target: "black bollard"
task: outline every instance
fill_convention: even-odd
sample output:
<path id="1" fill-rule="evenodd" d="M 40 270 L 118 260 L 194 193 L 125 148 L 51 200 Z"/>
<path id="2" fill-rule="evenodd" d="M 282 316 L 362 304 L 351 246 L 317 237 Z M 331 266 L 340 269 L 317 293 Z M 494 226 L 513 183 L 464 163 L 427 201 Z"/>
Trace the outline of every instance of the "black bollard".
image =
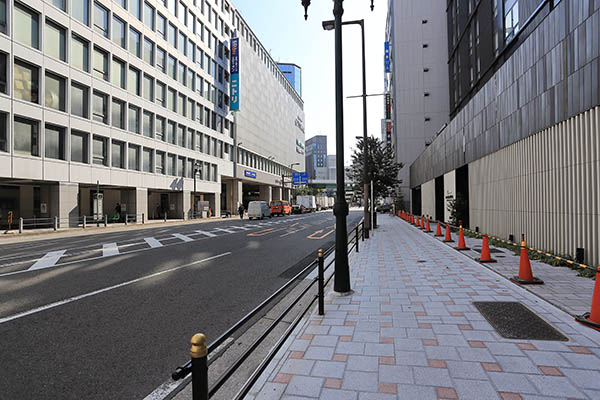
<path id="1" fill-rule="evenodd" d="M 202 334 L 195 334 L 191 340 L 192 346 L 190 351 L 191 359 L 192 387 L 192 396 L 193 400 L 208 400 L 208 377 L 207 354 L 206 337 Z"/>

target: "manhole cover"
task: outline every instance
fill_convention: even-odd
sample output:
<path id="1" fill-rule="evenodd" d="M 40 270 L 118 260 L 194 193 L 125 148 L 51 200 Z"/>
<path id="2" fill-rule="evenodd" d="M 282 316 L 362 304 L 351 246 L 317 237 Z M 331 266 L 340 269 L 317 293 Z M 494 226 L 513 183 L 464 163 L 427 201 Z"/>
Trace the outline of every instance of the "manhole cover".
<path id="1" fill-rule="evenodd" d="M 518 302 L 473 302 L 479 311 L 502 337 L 512 339 L 542 340 L 555 341 L 568 341 L 568 339 L 558 331 L 522 304 Z"/>

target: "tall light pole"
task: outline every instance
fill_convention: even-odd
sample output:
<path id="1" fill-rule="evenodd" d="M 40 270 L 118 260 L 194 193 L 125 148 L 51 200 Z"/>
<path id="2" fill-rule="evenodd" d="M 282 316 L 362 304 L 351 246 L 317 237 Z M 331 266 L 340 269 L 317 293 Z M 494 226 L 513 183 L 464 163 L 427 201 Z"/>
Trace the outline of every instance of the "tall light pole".
<path id="1" fill-rule="evenodd" d="M 284 198 L 284 194 L 285 186 L 284 188 L 285 182 L 284 178 L 285 176 L 285 171 L 283 171 L 282 174 L 281 184 L 282 184 L 281 200 L 285 199 Z M 293 170 L 293 166 L 300 165 L 299 161 L 294 163 L 290 164 L 289 168 L 292 170 Z M 291 202 L 291 199 L 290 200 Z"/>
<path id="2" fill-rule="evenodd" d="M 363 100 L 363 183 L 364 229 L 365 238 L 369 238 L 370 223 L 369 202 L 368 187 L 369 189 L 368 160 L 367 125 L 367 103 L 366 80 L 366 71 L 365 38 L 364 19 L 357 20 L 342 22 L 342 25 L 348 25 L 355 24 L 361 26 L 362 48 L 362 86 L 363 92 L 362 96 Z M 335 21 L 330 20 L 328 21 L 323 21 L 322 24 L 323 28 L 328 31 L 334 29 L 335 25 Z"/>
<path id="3" fill-rule="evenodd" d="M 342 30 L 343 0 L 334 0 L 334 6 L 333 11 L 334 17 L 335 39 L 335 85 L 336 107 L 336 201 L 334 207 L 334 213 L 336 217 L 336 243 L 334 289 L 335 291 L 342 294 L 347 294 L 351 293 L 349 268 L 347 250 L 347 232 L 346 217 L 348 214 L 348 205 L 345 199 L 345 191 L 344 148 L 343 137 L 344 133 L 343 120 L 343 87 Z M 308 16 L 307 11 L 311 3 L 311 0 L 300 0 L 305 12 L 305 20 Z M 371 0 L 371 10 L 373 10 L 373 0 Z"/>
<path id="4" fill-rule="evenodd" d="M 200 163 L 197 159 L 194 163 L 193 168 L 194 181 L 193 200 L 193 218 L 196 219 L 197 217 L 197 211 L 196 190 L 196 181 L 197 175 L 200 170 Z"/>

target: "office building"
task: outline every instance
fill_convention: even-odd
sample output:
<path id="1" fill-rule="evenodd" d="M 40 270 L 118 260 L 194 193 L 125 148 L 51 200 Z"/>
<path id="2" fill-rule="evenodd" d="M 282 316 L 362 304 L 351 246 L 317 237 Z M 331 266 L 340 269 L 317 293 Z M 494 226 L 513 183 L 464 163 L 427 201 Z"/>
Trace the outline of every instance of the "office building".
<path id="1" fill-rule="evenodd" d="M 118 202 L 123 212 L 136 218 L 188 218 L 194 209 L 193 202 L 206 202 L 214 215 L 243 201 L 244 184 L 256 189 L 262 199 L 272 198 L 271 186 L 280 187 L 281 173 L 288 173 L 290 164 L 305 161 L 295 150 L 298 141 L 304 142 L 302 101 L 233 5 L 228 0 L 117 0 L 29 0 L 0 3 L 0 218 L 4 224 L 9 210 L 17 218 L 60 218 L 61 227 L 79 223 L 82 216 L 96 215 L 94 198 L 98 188 L 103 197 L 103 205 L 98 214 L 114 214 Z M 239 36 L 240 111 L 230 112 L 230 40 Z M 289 186 L 274 195 L 289 197 Z M 259 78 L 270 90 L 255 85 Z M 193 197 L 195 175 L 197 191 Z"/>
<path id="2" fill-rule="evenodd" d="M 391 0 L 388 3 L 388 11 L 386 27 L 386 60 L 384 64 L 385 79 L 384 86 L 385 90 L 384 105 L 385 118 L 382 122 L 382 137 L 383 143 L 394 146 L 398 162 L 405 164 L 398 177 L 402 180 L 399 190 L 407 209 L 411 194 L 409 182 L 409 166 L 431 141 L 438 131 L 448 120 L 449 109 L 448 102 L 448 86 L 446 10 L 446 0 L 405 1 L 400 2 Z"/>
<path id="3" fill-rule="evenodd" d="M 554 253 L 574 256 L 577 248 L 584 248 L 584 262 L 595 266 L 600 262 L 597 231 L 600 221 L 598 210 L 600 199 L 598 173 L 600 166 L 599 128 L 600 114 L 600 68 L 599 51 L 600 3 L 580 0 L 525 0 L 463 1 L 447 1 L 450 120 L 448 124 L 410 167 L 410 182 L 413 194 L 412 211 L 448 220 L 448 200 L 458 199 L 464 208 L 463 222 L 472 228 L 505 238 L 525 234 L 528 245 Z"/>
<path id="4" fill-rule="evenodd" d="M 328 176 L 327 147 L 327 136 L 323 135 L 318 135 L 306 140 L 306 153 L 305 157 L 306 163 L 306 170 L 309 179 L 327 180 Z"/>
<path id="5" fill-rule="evenodd" d="M 302 96 L 302 71 L 301 67 L 297 66 L 296 64 L 284 63 L 277 63 L 280 69 L 299 95 Z"/>

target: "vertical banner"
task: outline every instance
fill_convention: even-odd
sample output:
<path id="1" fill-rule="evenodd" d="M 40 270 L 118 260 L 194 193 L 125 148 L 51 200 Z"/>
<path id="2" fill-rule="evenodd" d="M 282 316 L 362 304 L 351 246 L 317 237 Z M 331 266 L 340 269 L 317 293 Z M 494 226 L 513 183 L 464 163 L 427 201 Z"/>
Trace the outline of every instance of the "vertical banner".
<path id="1" fill-rule="evenodd" d="M 239 38 L 232 38 L 230 43 L 231 43 L 230 79 L 230 110 L 235 111 L 239 111 L 240 107 L 240 93 L 239 70 Z"/>
<path id="2" fill-rule="evenodd" d="M 390 64 L 390 44 L 387 40 L 385 43 L 384 59 L 385 71 L 386 73 L 390 73 L 391 71 Z"/>

